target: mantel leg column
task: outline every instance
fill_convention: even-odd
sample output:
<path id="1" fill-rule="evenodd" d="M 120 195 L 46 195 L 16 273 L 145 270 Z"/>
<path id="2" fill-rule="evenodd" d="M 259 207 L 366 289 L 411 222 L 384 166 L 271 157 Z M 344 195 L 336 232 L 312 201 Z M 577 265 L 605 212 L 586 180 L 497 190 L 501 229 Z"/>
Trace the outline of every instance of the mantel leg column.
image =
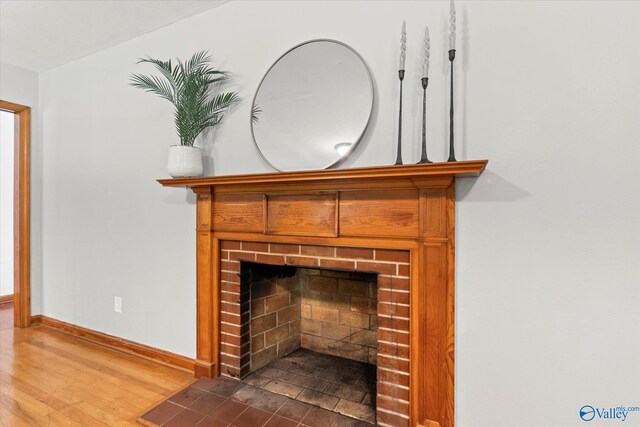
<path id="1" fill-rule="evenodd" d="M 438 187 L 421 189 L 420 212 L 421 245 L 412 258 L 412 264 L 421 266 L 415 270 L 418 280 L 412 281 L 411 296 L 412 324 L 411 329 L 411 381 L 412 385 L 411 402 L 411 426 L 446 427 L 454 427 L 454 283 L 455 203 L 455 181 L 451 180 Z"/>
<path id="2" fill-rule="evenodd" d="M 219 249 L 217 240 L 213 238 L 212 225 L 212 188 L 193 188 L 197 195 L 196 228 L 197 285 L 196 294 L 197 305 L 196 309 L 197 337 L 197 355 L 194 372 L 195 377 L 211 377 L 219 375 L 218 351 L 219 335 L 219 289 L 217 277 L 217 270 L 214 264 L 218 262 L 218 253 Z"/>

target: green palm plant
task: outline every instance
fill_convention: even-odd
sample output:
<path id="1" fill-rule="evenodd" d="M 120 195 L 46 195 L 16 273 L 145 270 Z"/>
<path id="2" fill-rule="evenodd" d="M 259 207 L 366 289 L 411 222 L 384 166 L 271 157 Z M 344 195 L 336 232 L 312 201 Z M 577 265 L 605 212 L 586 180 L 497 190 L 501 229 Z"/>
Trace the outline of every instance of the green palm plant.
<path id="1" fill-rule="evenodd" d="M 135 74 L 130 75 L 130 85 L 155 94 L 171 102 L 175 107 L 174 118 L 176 128 L 182 146 L 193 146 L 198 135 L 206 129 L 219 125 L 230 105 L 240 100 L 236 92 L 215 93 L 216 86 L 227 78 L 227 72 L 214 69 L 211 65 L 211 57 L 206 50 L 195 53 L 187 62 L 176 60 L 178 64 L 173 64 L 171 60 L 163 61 L 148 57 L 139 60 L 138 63 L 152 63 L 162 76 Z"/>

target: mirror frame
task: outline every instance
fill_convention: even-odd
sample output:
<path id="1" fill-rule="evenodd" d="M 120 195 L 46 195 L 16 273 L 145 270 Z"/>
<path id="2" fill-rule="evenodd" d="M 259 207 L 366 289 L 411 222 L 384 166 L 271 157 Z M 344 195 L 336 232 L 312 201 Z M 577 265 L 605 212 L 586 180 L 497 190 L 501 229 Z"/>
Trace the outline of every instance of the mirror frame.
<path id="1" fill-rule="evenodd" d="M 250 123 L 251 135 L 255 146 L 262 159 L 271 167 L 278 172 L 282 171 L 272 164 L 266 157 L 260 148 L 254 132 L 253 111 L 258 94 L 266 78 L 277 63 L 292 51 L 305 45 L 317 42 L 331 42 L 345 47 L 355 54 L 362 62 L 367 72 L 372 97 L 367 120 L 355 143 L 336 161 L 320 169 L 300 169 L 303 170 L 320 170 L 329 169 L 337 166 L 348 159 L 359 144 L 363 137 L 371 121 L 372 116 L 375 103 L 375 90 L 372 73 L 368 65 L 364 59 L 355 49 L 343 42 L 334 39 L 326 38 L 319 38 L 306 41 L 298 44 L 289 49 L 277 58 L 264 74 L 259 83 L 252 99 L 250 115 L 249 119 Z"/>

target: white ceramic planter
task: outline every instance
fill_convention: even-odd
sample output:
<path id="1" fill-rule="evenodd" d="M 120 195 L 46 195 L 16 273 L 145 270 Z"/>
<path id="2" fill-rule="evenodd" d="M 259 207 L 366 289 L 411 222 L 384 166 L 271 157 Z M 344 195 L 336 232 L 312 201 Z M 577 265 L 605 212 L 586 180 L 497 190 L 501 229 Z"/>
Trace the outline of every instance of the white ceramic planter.
<path id="1" fill-rule="evenodd" d="M 167 166 L 169 175 L 174 178 L 195 177 L 202 176 L 203 172 L 202 152 L 198 147 L 175 145 L 169 147 L 168 164 Z"/>

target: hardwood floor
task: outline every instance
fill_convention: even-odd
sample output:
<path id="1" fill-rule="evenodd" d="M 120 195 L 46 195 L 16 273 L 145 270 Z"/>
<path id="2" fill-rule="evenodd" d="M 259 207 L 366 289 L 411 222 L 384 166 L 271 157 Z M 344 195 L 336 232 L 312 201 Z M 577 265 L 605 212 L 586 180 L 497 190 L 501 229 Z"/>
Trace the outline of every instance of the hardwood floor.
<path id="1" fill-rule="evenodd" d="M 193 375 L 90 343 L 39 325 L 24 329 L 7 328 L 7 322 L 13 322 L 11 304 L 2 304 L 0 310 L 0 426 L 127 426 L 134 425 L 138 417 L 159 402 L 192 382 Z"/>

